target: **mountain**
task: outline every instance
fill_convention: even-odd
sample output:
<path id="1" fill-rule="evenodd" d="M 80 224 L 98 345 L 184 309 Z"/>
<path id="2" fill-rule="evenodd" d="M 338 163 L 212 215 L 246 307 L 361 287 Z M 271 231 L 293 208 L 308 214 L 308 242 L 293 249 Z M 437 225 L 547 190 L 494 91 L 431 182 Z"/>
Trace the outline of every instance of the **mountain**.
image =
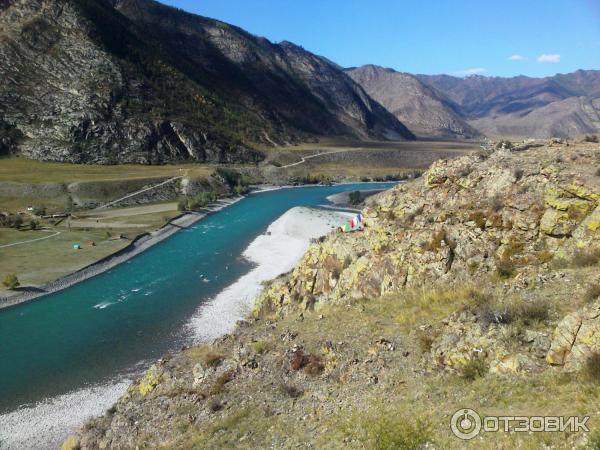
<path id="1" fill-rule="evenodd" d="M 346 73 L 355 81 L 362 86 L 369 95 L 384 106 L 419 137 L 430 138 L 472 138 L 480 136 L 480 133 L 468 124 L 457 114 L 453 110 L 450 103 L 434 89 L 425 85 L 416 77 L 410 74 L 397 72 L 393 70 L 373 65 L 366 65 L 358 68 L 348 69 Z"/>
<path id="2" fill-rule="evenodd" d="M 262 156 L 251 148 L 254 143 L 280 144 L 331 136 L 385 139 L 414 139 L 413 134 L 335 65 L 288 42 L 275 44 L 225 23 L 191 14 L 150 0 L 1 0 L 0 8 L 0 78 L 0 154 L 17 153 L 36 159 L 88 163 L 159 163 L 177 160 L 225 162 L 258 161 Z"/>
<path id="3" fill-rule="evenodd" d="M 600 131 L 600 70 L 579 70 L 569 74 L 559 74 L 551 77 L 537 78 L 522 76 L 509 78 L 476 76 L 462 78 L 445 75 L 417 75 L 418 79 L 426 85 L 434 89 L 448 101 L 452 108 L 478 130 L 490 136 L 539 137 L 553 137 L 574 138 L 587 133 L 596 133 Z"/>

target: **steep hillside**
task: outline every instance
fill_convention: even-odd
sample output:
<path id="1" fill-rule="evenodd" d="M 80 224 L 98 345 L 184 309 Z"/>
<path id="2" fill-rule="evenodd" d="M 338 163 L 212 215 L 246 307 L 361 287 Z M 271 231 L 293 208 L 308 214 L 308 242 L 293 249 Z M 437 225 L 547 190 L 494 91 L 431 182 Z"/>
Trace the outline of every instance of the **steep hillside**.
<path id="1" fill-rule="evenodd" d="M 431 88 L 426 86 L 412 75 L 372 65 L 368 65 L 357 68 L 347 70 L 348 75 L 361 85 L 370 96 L 384 106 L 412 131 L 419 137 L 428 138 L 472 138 L 480 136 L 479 132 L 469 125 L 452 110 L 447 101 L 442 98 Z"/>
<path id="2" fill-rule="evenodd" d="M 0 5 L 0 75 L 4 81 L 0 86 L 0 153 L 18 153 L 37 159 L 93 163 L 139 162 L 150 163 L 190 159 L 200 161 L 256 161 L 261 155 L 250 149 L 253 142 L 282 143 L 324 136 L 345 136 L 401 139 L 414 137 L 409 131 L 342 72 L 324 60 L 288 43 L 276 45 L 227 24 L 193 15 L 149 0 L 102 1 L 86 0 L 7 0 Z"/>
<path id="3" fill-rule="evenodd" d="M 558 100 L 535 109 L 527 114 L 513 113 L 470 120 L 469 123 L 486 135 L 492 137 L 517 137 L 528 136 L 536 138 L 545 138 L 549 136 L 570 137 L 597 133 L 600 129 L 600 98 L 592 99 L 585 97 L 569 97 L 563 100 Z"/>
<path id="4" fill-rule="evenodd" d="M 438 91 L 453 104 L 453 109 L 477 129 L 485 134 L 502 135 L 506 132 L 512 136 L 526 137 L 530 136 L 574 138 L 586 133 L 600 131 L 598 123 L 598 107 L 594 100 L 600 99 L 600 71 L 588 70 L 580 70 L 573 73 L 556 75 L 552 77 L 536 78 L 521 76 L 509 78 L 476 76 L 461 78 L 444 75 L 416 75 L 419 80 Z"/>
<path id="5" fill-rule="evenodd" d="M 349 234 L 334 232 L 311 246 L 295 270 L 273 281 L 260 296 L 253 317 L 238 324 L 235 332 L 210 344 L 160 359 L 103 417 L 93 420 L 65 443 L 64 449 L 160 447 L 171 448 L 409 448 L 594 448 L 600 444 L 597 413 L 600 377 L 600 171 L 600 148 L 596 142 L 571 145 L 556 140 L 515 148 L 503 143 L 493 152 L 435 163 L 422 177 L 375 196 L 363 211 L 366 229 Z M 471 441 L 460 440 L 449 431 L 452 414 L 469 407 L 483 416 L 591 416 L 587 424 L 592 433 L 530 433 L 484 432 Z"/>

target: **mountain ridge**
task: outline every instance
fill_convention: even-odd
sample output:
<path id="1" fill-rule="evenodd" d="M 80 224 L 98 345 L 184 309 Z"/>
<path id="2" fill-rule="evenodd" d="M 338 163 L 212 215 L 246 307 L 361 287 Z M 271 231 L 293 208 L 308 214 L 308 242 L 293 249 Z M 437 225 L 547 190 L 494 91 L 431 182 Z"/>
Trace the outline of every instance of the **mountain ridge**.
<path id="1" fill-rule="evenodd" d="M 36 159 L 86 163 L 160 163 L 178 160 L 225 162 L 259 161 L 263 156 L 252 149 L 254 143 L 283 144 L 317 139 L 322 136 L 370 139 L 414 139 L 412 133 L 338 69 L 323 59 L 287 44 L 274 44 L 228 24 L 188 13 L 150 0 L 13 0 L 4 2 L 0 11 L 0 55 L 7 63 L 0 70 L 2 77 L 8 81 L 0 89 L 0 153 L 17 153 Z"/>
<path id="2" fill-rule="evenodd" d="M 372 65 L 366 65 L 359 68 L 347 69 L 348 74 L 365 89 L 367 93 L 384 106 L 402 122 L 406 124 L 419 138 L 465 139 L 481 137 L 480 133 L 462 119 L 453 109 L 453 105 L 449 102 L 433 88 L 426 85 L 413 75 L 406 73 L 398 72 L 393 69 Z"/>

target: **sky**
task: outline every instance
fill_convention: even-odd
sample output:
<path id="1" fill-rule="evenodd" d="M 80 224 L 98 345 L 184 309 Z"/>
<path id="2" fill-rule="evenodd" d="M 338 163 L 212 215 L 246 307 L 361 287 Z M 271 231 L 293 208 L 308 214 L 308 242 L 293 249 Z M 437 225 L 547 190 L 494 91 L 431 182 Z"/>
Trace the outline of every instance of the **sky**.
<path id="1" fill-rule="evenodd" d="M 544 76 L 584 69 L 600 69 L 600 0 L 300 0 L 160 0 L 166 3 L 188 11 L 236 25 L 256 35 L 265 37 L 274 42 L 288 40 L 345 67 L 374 64 L 410 73 L 436 74 L 443 73 L 460 76 L 475 74 L 490 76 Z"/>

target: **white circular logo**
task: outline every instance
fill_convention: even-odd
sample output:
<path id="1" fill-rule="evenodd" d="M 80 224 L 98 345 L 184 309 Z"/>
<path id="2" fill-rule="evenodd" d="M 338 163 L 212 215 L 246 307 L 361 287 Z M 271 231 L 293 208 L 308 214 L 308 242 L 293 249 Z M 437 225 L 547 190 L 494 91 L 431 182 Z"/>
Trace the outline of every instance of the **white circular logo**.
<path id="1" fill-rule="evenodd" d="M 454 413 L 451 419 L 451 429 L 455 436 L 466 441 L 472 439 L 478 435 L 481 429 L 481 419 L 477 412 L 471 409 L 460 409 Z"/>

